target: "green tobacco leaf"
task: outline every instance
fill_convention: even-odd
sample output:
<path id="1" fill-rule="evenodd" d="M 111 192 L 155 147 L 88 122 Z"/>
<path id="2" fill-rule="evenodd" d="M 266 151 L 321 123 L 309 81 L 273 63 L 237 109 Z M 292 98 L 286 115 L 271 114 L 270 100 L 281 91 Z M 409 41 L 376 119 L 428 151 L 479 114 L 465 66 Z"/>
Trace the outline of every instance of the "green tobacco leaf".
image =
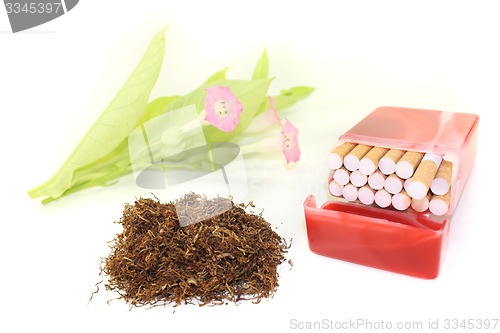
<path id="1" fill-rule="evenodd" d="M 146 109 L 150 93 L 156 82 L 162 66 L 165 50 L 164 28 L 154 36 L 145 54 L 126 82 L 108 106 L 103 112 L 60 169 L 45 183 L 29 191 L 29 195 L 33 198 L 43 196 L 55 199 L 71 187 L 73 180 L 73 175 L 76 170 L 105 157 L 116 149 L 128 136 L 137 125 Z"/>
<path id="2" fill-rule="evenodd" d="M 146 108 L 141 118 L 138 123 L 138 126 L 166 112 L 171 104 L 181 97 L 179 96 L 168 96 L 162 97 L 157 98 L 149 103 Z"/>
<path id="3" fill-rule="evenodd" d="M 269 60 L 265 48 L 261 56 L 254 69 L 252 77 L 252 80 L 261 79 L 267 79 L 269 74 Z"/>
<path id="4" fill-rule="evenodd" d="M 229 68 L 230 67 L 227 67 L 215 73 L 211 76 L 205 81 L 205 84 L 207 84 L 218 81 L 225 80 L 226 78 L 226 73 Z"/>
<path id="5" fill-rule="evenodd" d="M 284 90 L 286 89 L 280 91 L 280 95 L 274 96 L 273 97 L 275 104 L 276 109 L 279 111 L 294 104 L 300 100 L 306 97 L 313 92 L 315 88 L 306 86 L 296 86 L 291 88 Z"/>

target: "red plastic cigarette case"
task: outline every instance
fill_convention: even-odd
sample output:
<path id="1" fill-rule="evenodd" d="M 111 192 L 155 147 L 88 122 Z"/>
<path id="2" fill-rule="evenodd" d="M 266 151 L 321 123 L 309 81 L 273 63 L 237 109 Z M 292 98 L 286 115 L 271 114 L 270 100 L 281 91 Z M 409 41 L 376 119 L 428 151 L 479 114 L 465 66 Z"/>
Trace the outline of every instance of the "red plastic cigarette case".
<path id="1" fill-rule="evenodd" d="M 359 264 L 426 279 L 436 278 L 439 273 L 447 242 L 451 218 L 471 171 L 476 153 L 479 117 L 472 114 L 394 107 L 380 107 L 372 112 L 339 138 L 339 143 L 347 142 L 430 153 L 445 154 L 445 159 L 453 162 L 450 208 L 445 216 L 436 216 L 428 212 L 419 213 L 412 210 L 400 211 L 361 204 L 356 202 L 328 201 L 318 208 L 314 196 L 310 196 L 304 201 L 305 218 L 310 249 L 318 254 Z"/>

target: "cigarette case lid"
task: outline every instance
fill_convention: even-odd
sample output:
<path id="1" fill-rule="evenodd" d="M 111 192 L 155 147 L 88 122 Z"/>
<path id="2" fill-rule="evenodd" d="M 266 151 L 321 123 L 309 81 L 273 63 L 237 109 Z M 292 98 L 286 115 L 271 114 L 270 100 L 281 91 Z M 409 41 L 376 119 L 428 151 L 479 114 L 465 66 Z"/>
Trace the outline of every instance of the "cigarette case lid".
<path id="1" fill-rule="evenodd" d="M 427 152 L 441 153 L 445 154 L 452 152 L 461 153 L 468 142 L 479 120 L 478 116 L 474 114 L 461 113 L 421 109 L 385 106 L 377 108 L 339 138 L 344 141 L 350 141 L 378 146 L 385 146 L 389 145 L 393 148 L 398 148 L 410 150 L 421 150 Z"/>

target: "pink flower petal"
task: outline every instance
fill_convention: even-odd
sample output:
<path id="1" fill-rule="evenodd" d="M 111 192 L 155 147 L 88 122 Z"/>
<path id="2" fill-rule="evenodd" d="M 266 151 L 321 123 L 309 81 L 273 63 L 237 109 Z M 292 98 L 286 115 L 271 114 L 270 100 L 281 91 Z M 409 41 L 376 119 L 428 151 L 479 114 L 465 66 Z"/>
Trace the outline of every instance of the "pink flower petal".
<path id="1" fill-rule="evenodd" d="M 250 134 L 259 133 L 270 130 L 276 128 L 282 128 L 282 122 L 277 111 L 275 107 L 274 99 L 269 95 L 270 108 L 253 118 L 253 119 L 247 127 L 244 132 L 246 134 Z"/>
<path id="2" fill-rule="evenodd" d="M 301 154 L 297 137 L 299 133 L 298 129 L 287 119 L 283 127 L 282 131 L 283 147 L 282 147 L 287 163 L 298 162 Z"/>
<path id="3" fill-rule="evenodd" d="M 276 124 L 282 125 L 282 122 L 280 118 L 277 110 L 275 106 L 275 102 L 273 98 L 270 96 L 269 95 L 270 108 L 269 110 L 272 116 L 273 123 L 277 123 Z"/>
<path id="4" fill-rule="evenodd" d="M 213 86 L 215 87 L 206 88 L 206 96 L 204 101 L 206 114 L 205 119 L 217 128 L 225 132 L 231 133 L 238 124 L 240 120 L 240 115 L 243 110 L 243 106 L 227 86 Z"/>

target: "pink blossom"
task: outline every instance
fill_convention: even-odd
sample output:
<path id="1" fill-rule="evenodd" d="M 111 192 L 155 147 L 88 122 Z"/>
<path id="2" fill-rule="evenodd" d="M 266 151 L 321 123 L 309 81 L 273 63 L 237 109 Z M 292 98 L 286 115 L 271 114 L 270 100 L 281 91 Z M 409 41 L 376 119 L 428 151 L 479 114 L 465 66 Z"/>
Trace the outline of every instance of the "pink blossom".
<path id="1" fill-rule="evenodd" d="M 245 130 L 243 134 L 252 134 L 259 133 L 275 128 L 282 128 L 282 122 L 276 109 L 274 99 L 269 95 L 270 108 L 255 117 L 250 123 Z"/>
<path id="2" fill-rule="evenodd" d="M 298 129 L 287 119 L 284 124 L 282 130 L 282 149 L 288 164 L 289 163 L 294 162 L 298 162 L 300 158 L 301 153 L 299 148 L 298 139 L 297 137 L 299 133 Z"/>
<path id="3" fill-rule="evenodd" d="M 227 86 L 213 86 L 215 87 L 206 88 L 205 107 L 206 114 L 205 119 L 217 128 L 225 132 L 231 133 L 238 124 L 240 120 L 240 115 L 244 107 Z"/>
<path id="4" fill-rule="evenodd" d="M 270 108 L 268 111 L 271 115 L 271 122 L 274 123 L 281 125 L 282 125 L 282 122 L 280 118 L 277 110 L 275 106 L 275 102 L 273 98 L 270 96 L 269 95 Z"/>

